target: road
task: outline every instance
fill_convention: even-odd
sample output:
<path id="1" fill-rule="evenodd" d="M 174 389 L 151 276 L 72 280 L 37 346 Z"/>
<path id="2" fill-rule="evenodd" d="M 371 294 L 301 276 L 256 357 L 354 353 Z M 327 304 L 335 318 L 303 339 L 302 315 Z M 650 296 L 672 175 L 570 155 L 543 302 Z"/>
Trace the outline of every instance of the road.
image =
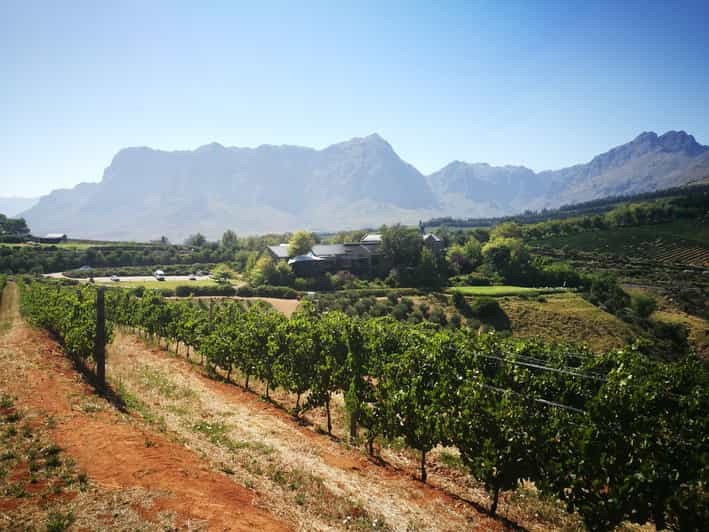
<path id="1" fill-rule="evenodd" d="M 120 282 L 138 282 L 155 281 L 154 276 L 119 276 Z M 190 282 L 190 275 L 173 275 L 171 276 L 165 275 L 165 281 L 181 281 Z M 93 278 L 96 283 L 112 283 L 110 276 L 98 276 Z M 54 278 L 69 278 L 61 272 L 44 274 L 45 277 Z M 197 276 L 196 279 L 202 281 L 212 279 L 208 276 L 205 275 L 201 276 Z M 83 279 L 74 279 L 83 282 L 88 282 L 88 278 Z"/>

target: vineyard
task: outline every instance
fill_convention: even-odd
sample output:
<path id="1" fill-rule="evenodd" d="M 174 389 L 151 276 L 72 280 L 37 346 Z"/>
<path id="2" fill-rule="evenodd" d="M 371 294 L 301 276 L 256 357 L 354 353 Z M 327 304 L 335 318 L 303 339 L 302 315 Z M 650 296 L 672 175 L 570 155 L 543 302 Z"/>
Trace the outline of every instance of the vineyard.
<path id="1" fill-rule="evenodd" d="M 598 357 L 580 348 L 556 347 L 434 328 L 429 324 L 410 325 L 386 318 L 356 319 L 339 312 L 317 313 L 307 304 L 289 319 L 260 303 L 245 309 L 238 301 L 211 303 L 168 300 L 156 293 L 146 292 L 140 298 L 118 289 L 106 293 L 107 318 L 112 325 L 130 328 L 155 339 L 199 354 L 212 375 L 229 379 L 238 372 L 247 390 L 253 378 L 266 384 L 266 393 L 281 387 L 297 396 L 293 415 L 301 416 L 311 408 L 324 407 L 331 431 L 330 406 L 334 397 L 343 395 L 351 443 L 363 443 L 371 454 L 377 446 L 398 438 L 420 453 L 420 479 L 426 481 L 426 455 L 438 445 L 456 447 L 469 474 L 483 482 L 491 497 L 490 513 L 495 514 L 500 491 L 516 490 L 521 480 L 530 480 L 543 492 L 566 502 L 568 510 L 579 513 L 590 530 L 607 530 L 626 520 L 683 530 L 698 529 L 709 519 L 706 485 L 709 457 L 705 437 L 709 429 L 708 375 L 698 362 L 689 359 L 670 364 L 651 361 L 632 349 L 617 350 Z M 83 357 L 90 357 L 95 337 L 95 290 L 80 291 L 36 282 L 22 286 L 22 309 L 31 321 L 63 338 L 67 351 Z"/>
<path id="2" fill-rule="evenodd" d="M 709 262 L 709 235 L 701 222 L 676 221 L 670 223 L 588 231 L 562 236 L 555 236 L 534 241 L 535 245 L 546 248 L 574 250 L 576 252 L 592 252 L 598 254 L 611 254 L 620 256 L 649 258 L 662 262 L 676 263 L 700 267 L 705 267 Z"/>
<path id="3" fill-rule="evenodd" d="M 661 262 L 679 263 L 697 267 L 709 267 L 709 249 L 694 247 L 687 248 L 668 245 L 660 252 L 656 255 L 656 259 Z"/>

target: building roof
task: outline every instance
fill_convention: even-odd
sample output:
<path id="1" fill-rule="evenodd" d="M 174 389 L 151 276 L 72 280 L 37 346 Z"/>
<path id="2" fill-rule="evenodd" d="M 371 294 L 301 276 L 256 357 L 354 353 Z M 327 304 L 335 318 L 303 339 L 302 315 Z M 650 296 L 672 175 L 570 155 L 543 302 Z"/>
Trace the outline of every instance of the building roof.
<path id="1" fill-rule="evenodd" d="M 289 245 L 286 243 L 280 243 L 282 244 L 268 246 L 268 248 L 277 258 L 282 259 L 286 259 L 290 257 L 288 251 Z"/>
<path id="2" fill-rule="evenodd" d="M 66 238 L 67 235 L 64 233 L 50 233 L 46 234 L 45 238 Z"/>
<path id="3" fill-rule="evenodd" d="M 354 259 L 367 259 L 371 257 L 371 256 L 380 252 L 380 246 L 370 245 L 372 244 L 366 245 L 359 243 L 345 243 L 344 245 L 346 252 L 347 257 Z"/>
<path id="4" fill-rule="evenodd" d="M 428 233 L 424 235 L 423 236 L 423 240 L 433 239 L 434 241 L 439 242 L 442 240 L 436 235 L 432 233 Z"/>
<path id="5" fill-rule="evenodd" d="M 335 244 L 329 245 L 317 244 L 312 247 L 312 254 L 319 257 L 332 257 L 337 256 L 344 255 L 348 252 L 346 248 L 343 244 Z"/>
<path id="6" fill-rule="evenodd" d="M 311 262 L 322 261 L 327 259 L 313 255 L 312 252 L 305 255 L 298 255 L 287 261 L 289 265 L 298 263 Z"/>
<path id="7" fill-rule="evenodd" d="M 361 238 L 361 242 L 364 243 L 381 243 L 382 239 L 382 235 L 379 233 L 367 233 Z"/>

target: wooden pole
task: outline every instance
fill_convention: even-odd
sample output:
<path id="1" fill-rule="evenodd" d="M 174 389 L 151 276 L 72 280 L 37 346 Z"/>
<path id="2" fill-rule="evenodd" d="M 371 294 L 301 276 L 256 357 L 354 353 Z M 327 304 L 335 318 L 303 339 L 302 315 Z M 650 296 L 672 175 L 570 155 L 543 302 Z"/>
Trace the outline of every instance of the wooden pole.
<path id="1" fill-rule="evenodd" d="M 96 375 L 98 383 L 101 388 L 105 388 L 105 310 L 104 287 L 98 287 L 96 297 L 96 331 L 94 351 L 94 357 L 96 364 Z"/>

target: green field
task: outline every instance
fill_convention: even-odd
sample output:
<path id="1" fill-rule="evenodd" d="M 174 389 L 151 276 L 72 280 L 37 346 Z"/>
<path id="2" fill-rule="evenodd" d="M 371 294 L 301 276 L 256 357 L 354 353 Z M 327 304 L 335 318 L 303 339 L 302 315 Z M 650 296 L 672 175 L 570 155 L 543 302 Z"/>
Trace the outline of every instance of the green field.
<path id="1" fill-rule="evenodd" d="M 470 286 L 449 288 L 447 292 L 460 292 L 467 296 L 481 296 L 498 297 L 528 295 L 540 295 L 542 294 L 564 292 L 564 289 L 545 288 L 535 288 L 506 285 L 495 285 L 491 286 Z"/>
<path id="2" fill-rule="evenodd" d="M 595 231 L 590 231 L 564 236 L 558 236 L 529 242 L 533 245 L 557 248 L 567 247 L 579 251 L 589 251 L 625 255 L 656 256 L 672 248 L 682 247 L 689 248 L 709 248 L 709 224 L 703 224 L 699 221 L 679 220 L 671 223 L 626 227 Z"/>

